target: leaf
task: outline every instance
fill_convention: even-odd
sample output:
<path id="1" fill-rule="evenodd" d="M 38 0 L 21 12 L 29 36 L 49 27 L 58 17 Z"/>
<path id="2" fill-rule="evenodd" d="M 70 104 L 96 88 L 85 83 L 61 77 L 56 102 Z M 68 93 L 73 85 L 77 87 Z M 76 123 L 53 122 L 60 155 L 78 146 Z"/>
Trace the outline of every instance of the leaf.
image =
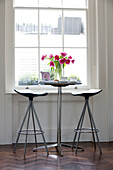
<path id="1" fill-rule="evenodd" d="M 51 71 L 54 71 L 54 67 L 51 67 Z"/>

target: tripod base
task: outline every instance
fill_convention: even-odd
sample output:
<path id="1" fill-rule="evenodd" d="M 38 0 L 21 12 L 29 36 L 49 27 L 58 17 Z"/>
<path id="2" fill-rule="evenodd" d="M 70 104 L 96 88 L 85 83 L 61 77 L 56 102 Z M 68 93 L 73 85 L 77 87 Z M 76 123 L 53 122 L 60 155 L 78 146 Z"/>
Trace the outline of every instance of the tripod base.
<path id="1" fill-rule="evenodd" d="M 75 141 L 78 134 L 78 138 L 76 144 L 76 149 L 75 153 L 77 154 L 79 142 L 81 133 L 92 133 L 92 134 L 94 145 L 95 151 L 96 149 L 95 135 L 96 135 L 97 141 L 98 146 L 100 151 L 100 154 L 102 154 L 102 152 L 99 140 L 98 134 L 99 130 L 97 129 L 92 115 L 89 104 L 89 98 L 87 98 L 89 97 L 85 98 L 85 102 L 83 110 L 81 116 L 79 120 L 79 122 L 76 129 L 73 131 L 75 131 L 75 135 L 73 141 L 72 148 L 74 148 Z M 86 109 L 87 106 L 89 116 L 90 124 L 91 124 L 91 128 L 82 128 L 83 123 Z"/>
<path id="2" fill-rule="evenodd" d="M 42 135 L 42 140 L 43 138 L 45 149 L 46 147 L 47 157 L 49 154 L 46 142 L 44 135 L 44 131 L 43 133 L 39 120 L 37 115 L 33 104 L 33 100 L 29 100 L 29 104 L 23 120 L 20 128 L 18 132 L 18 134 L 15 145 L 14 150 L 14 154 L 16 151 L 16 147 L 19 140 L 20 135 L 25 135 L 25 139 L 24 150 L 24 159 L 26 155 L 27 136 L 29 135 L 33 135 L 35 140 L 35 144 L 37 148 L 37 139 L 36 135 Z M 33 129 L 29 129 L 29 125 L 30 115 L 32 115 Z M 25 123 L 25 122 L 27 118 L 27 128 L 25 129 L 23 129 L 23 127 Z M 35 124 L 35 118 L 39 127 L 39 130 L 36 129 Z"/>

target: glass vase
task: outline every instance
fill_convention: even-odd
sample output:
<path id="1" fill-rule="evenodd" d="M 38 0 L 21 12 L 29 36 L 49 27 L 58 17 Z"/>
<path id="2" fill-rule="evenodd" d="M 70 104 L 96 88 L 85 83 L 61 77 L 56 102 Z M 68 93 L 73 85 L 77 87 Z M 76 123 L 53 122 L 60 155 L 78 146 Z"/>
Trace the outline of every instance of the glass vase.
<path id="1" fill-rule="evenodd" d="M 58 68 L 60 69 L 55 69 L 54 72 L 54 80 L 56 80 L 60 81 L 62 76 L 62 68 Z"/>

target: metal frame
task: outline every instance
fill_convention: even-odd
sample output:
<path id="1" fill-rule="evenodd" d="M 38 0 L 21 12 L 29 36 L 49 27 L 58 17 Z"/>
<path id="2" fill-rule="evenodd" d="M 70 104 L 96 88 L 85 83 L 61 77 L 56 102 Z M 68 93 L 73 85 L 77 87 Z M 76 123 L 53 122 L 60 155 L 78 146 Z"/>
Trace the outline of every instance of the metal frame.
<path id="1" fill-rule="evenodd" d="M 77 140 L 75 153 L 77 154 L 79 142 L 80 141 L 80 137 L 81 133 L 92 133 L 93 140 L 94 144 L 94 148 L 96 151 L 96 147 L 95 136 L 96 135 L 98 145 L 100 153 L 101 155 L 102 153 L 102 152 L 99 140 L 98 134 L 99 130 L 97 129 L 92 115 L 89 104 L 89 97 L 87 98 L 85 98 L 85 102 L 82 113 L 79 120 L 77 127 L 75 130 L 75 135 L 73 141 L 72 148 L 74 148 L 74 146 L 77 135 L 78 133 L 78 138 Z M 89 128 L 82 128 L 83 123 L 86 109 L 87 106 L 87 108 L 90 121 L 91 129 Z"/>
<path id="2" fill-rule="evenodd" d="M 57 103 L 58 104 L 57 107 L 57 141 L 56 143 L 51 145 L 47 145 L 48 148 L 52 147 L 56 147 L 56 150 L 60 156 L 63 156 L 62 146 L 70 147 L 72 148 L 72 145 L 68 145 L 61 142 L 61 114 L 62 116 L 61 112 L 62 108 L 61 110 L 62 106 L 61 108 L 62 104 L 62 87 L 64 86 L 71 85 L 71 82 L 70 84 L 64 83 L 65 84 L 59 83 L 58 83 L 55 85 L 55 81 L 54 83 L 50 83 L 49 81 L 49 83 L 45 81 L 46 82 L 42 82 L 48 85 L 49 84 L 55 86 L 56 86 L 58 87 Z M 34 153 L 37 149 L 43 148 L 43 146 L 41 147 L 37 147 L 33 149 Z M 78 150 L 79 149 L 82 151 L 84 151 L 84 149 L 78 146 Z M 76 148 L 74 145 L 73 147 Z"/>
<path id="3" fill-rule="evenodd" d="M 16 153 L 16 150 L 17 144 L 19 140 L 19 138 L 21 134 L 27 136 L 25 137 L 24 152 L 24 159 L 26 155 L 27 138 L 28 135 L 34 135 L 35 140 L 35 144 L 37 148 L 37 139 L 36 135 L 37 135 L 41 134 L 44 142 L 45 148 L 47 153 L 47 157 L 49 154 L 46 142 L 44 135 L 44 132 L 42 130 L 38 117 L 33 104 L 33 99 L 30 99 L 29 97 L 29 104 L 27 109 L 23 120 L 19 130 L 18 133 L 18 134 L 14 148 L 14 153 Z M 33 129 L 31 130 L 27 129 L 29 128 L 29 125 L 30 115 L 32 115 L 33 127 Z M 35 125 L 35 117 L 39 127 L 39 130 L 36 130 Z M 27 119 L 27 128 L 23 130 L 24 129 L 22 129 L 26 119 Z M 33 132 L 34 133 L 29 133 L 29 132 Z M 28 120 L 27 118 L 28 116 Z"/>
<path id="4" fill-rule="evenodd" d="M 57 103 L 58 101 L 57 110 L 57 142 L 54 144 L 46 146 L 49 148 L 52 147 L 56 147 L 56 151 L 61 155 L 59 156 L 63 156 L 63 152 L 61 146 L 62 145 L 61 142 L 61 109 L 62 95 L 62 87 L 60 86 L 58 86 L 58 90 Z M 37 147 L 33 149 L 34 153 L 37 149 L 43 148 L 43 146 L 41 147 Z"/>

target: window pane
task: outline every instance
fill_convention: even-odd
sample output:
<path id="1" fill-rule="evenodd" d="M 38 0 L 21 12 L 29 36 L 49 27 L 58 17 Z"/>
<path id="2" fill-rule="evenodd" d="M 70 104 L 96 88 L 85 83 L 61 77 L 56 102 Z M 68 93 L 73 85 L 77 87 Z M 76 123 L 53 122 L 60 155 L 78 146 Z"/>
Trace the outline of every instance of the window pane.
<path id="1" fill-rule="evenodd" d="M 43 47 L 61 47 L 62 45 L 62 30 L 60 26 L 58 25 L 61 25 L 62 19 L 61 20 L 62 16 L 62 12 L 59 10 L 41 10 L 40 13 L 40 46 Z"/>
<path id="2" fill-rule="evenodd" d="M 49 60 L 41 60 L 42 55 L 48 54 L 58 55 L 64 50 L 69 57 L 71 55 L 75 60 L 75 64 L 67 65 L 64 70 L 64 75 L 69 77 L 75 75 L 81 79 L 82 85 L 87 85 L 87 45 L 86 10 L 62 9 L 56 7 L 61 7 L 72 8 L 82 8 L 86 7 L 86 0 L 69 0 L 71 1 L 63 0 L 56 0 L 58 1 L 50 0 L 39 0 L 39 5 L 37 0 L 15 0 L 15 4 L 18 6 L 32 7 L 40 5 L 40 8 L 41 9 L 31 8 L 15 8 L 15 75 L 16 85 L 32 84 L 34 79 L 36 84 L 37 77 L 38 77 L 40 73 L 40 79 L 41 77 L 41 71 L 50 71 Z M 41 8 L 42 7 L 50 7 L 52 8 Z M 22 1 L 24 3 L 21 5 Z M 32 2 L 32 5 L 29 4 Z M 39 17 L 39 22 L 38 20 Z"/>
<path id="3" fill-rule="evenodd" d="M 75 76 L 79 77 L 82 83 L 82 85 L 87 85 L 87 50 L 85 49 L 65 49 L 65 51 L 69 56 L 71 55 L 74 60 L 75 58 L 75 62 L 74 64 L 66 65 L 64 72 L 66 77 L 77 75 Z"/>
<path id="4" fill-rule="evenodd" d="M 14 7 L 37 7 L 38 5 L 38 0 L 14 0 Z"/>
<path id="5" fill-rule="evenodd" d="M 31 81 L 30 80 L 38 77 L 38 49 L 26 49 L 18 48 L 20 49 L 15 49 L 15 74 L 16 86 L 17 84 L 22 85 L 29 84 Z"/>
<path id="6" fill-rule="evenodd" d="M 86 3 L 87 0 L 63 0 L 63 7 L 68 8 L 85 8 L 87 4 Z"/>
<path id="7" fill-rule="evenodd" d="M 14 0 L 13 6 L 16 7 L 36 7 L 40 6 L 41 7 L 60 7 L 62 6 L 61 2 L 62 0 L 56 0 L 58 1 L 51 0 Z M 87 6 L 86 2 L 88 1 L 86 0 L 73 0 L 67 1 L 69 0 L 63 0 L 63 6 L 65 8 L 85 8 Z M 38 6 L 38 1 L 39 1 L 39 5 Z"/>
<path id="8" fill-rule="evenodd" d="M 39 6 L 44 7 L 61 7 L 61 0 L 55 0 L 57 1 L 53 0 L 39 0 Z"/>
<path id="9" fill-rule="evenodd" d="M 38 45 L 38 11 L 36 10 L 15 10 L 15 46 L 18 47 L 37 47 Z"/>
<path id="10" fill-rule="evenodd" d="M 86 37 L 86 12 L 84 11 L 64 11 L 64 46 L 67 47 L 85 47 L 87 46 Z"/>

